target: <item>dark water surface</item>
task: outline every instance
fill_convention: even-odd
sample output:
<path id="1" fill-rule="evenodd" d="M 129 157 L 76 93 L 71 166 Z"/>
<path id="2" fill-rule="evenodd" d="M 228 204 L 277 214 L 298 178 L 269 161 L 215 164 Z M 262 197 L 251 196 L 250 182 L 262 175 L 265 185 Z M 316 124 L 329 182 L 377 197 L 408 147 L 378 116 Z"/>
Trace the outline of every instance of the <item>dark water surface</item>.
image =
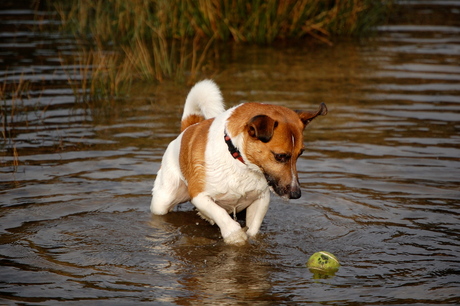
<path id="1" fill-rule="evenodd" d="M 287 106 L 296 109 L 315 109 L 320 101 L 329 106 L 329 114 L 314 121 L 305 132 L 306 151 L 298 163 L 303 194 L 302 199 L 286 202 L 274 196 L 259 237 L 246 247 L 237 248 L 224 245 L 217 228 L 200 219 L 188 203 L 164 217 L 149 214 L 150 192 L 164 149 L 178 132 L 182 106 L 189 87 L 168 82 L 137 90 L 135 95 L 110 108 L 92 109 L 81 102 L 76 104 L 74 93 L 67 81 L 75 67 L 61 65 L 59 55 L 75 52 L 74 42 L 54 33 L 36 33 L 28 26 L 39 23 L 30 10 L 0 10 L 0 84 L 16 84 L 18 95 L 6 92 L 2 101 L 2 137 L 0 150 L 0 304 L 30 304 L 39 305 L 87 303 L 102 305 L 155 303 L 184 305 L 219 304 L 247 304 L 263 305 L 316 303 L 345 305 L 406 304 L 460 304 L 460 1 L 407 1 L 395 23 L 380 28 L 377 37 L 358 41 L 342 41 L 331 46 L 284 46 L 270 47 L 232 46 L 222 57 L 221 70 L 213 77 L 221 87 L 228 106 L 247 101 L 259 101 Z M 342 266 L 333 278 L 317 279 L 304 266 L 310 255 L 323 249 L 338 256 Z"/>

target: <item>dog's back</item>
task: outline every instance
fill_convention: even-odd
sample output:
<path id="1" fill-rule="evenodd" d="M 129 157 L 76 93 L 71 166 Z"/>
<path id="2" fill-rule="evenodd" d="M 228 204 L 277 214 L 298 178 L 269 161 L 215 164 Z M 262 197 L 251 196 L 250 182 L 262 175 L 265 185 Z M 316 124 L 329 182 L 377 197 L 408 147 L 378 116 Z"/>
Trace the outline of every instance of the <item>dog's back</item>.
<path id="1" fill-rule="evenodd" d="M 188 127 L 207 119 L 213 118 L 225 111 L 223 99 L 220 91 L 216 84 L 211 80 L 205 80 L 198 83 L 192 88 L 187 97 L 181 122 L 181 131 L 184 131 Z"/>

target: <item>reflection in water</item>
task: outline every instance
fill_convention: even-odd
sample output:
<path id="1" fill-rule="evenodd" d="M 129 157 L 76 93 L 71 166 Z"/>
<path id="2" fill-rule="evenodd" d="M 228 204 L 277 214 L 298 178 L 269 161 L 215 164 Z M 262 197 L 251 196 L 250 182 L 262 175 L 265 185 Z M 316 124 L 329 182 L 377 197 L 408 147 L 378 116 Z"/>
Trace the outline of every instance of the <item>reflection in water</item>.
<path id="1" fill-rule="evenodd" d="M 273 301 L 277 298 L 270 293 L 271 286 L 269 278 L 268 266 L 259 264 L 264 260 L 266 246 L 262 240 L 255 242 L 243 247 L 237 247 L 225 245 L 220 238 L 218 229 L 200 218 L 194 211 L 181 211 L 162 216 L 153 216 L 150 224 L 154 229 L 166 232 L 171 231 L 179 231 L 179 235 L 172 236 L 172 241 L 164 241 L 155 247 L 163 248 L 173 252 L 175 256 L 182 262 L 182 266 L 176 271 L 180 283 L 186 291 L 191 292 L 190 296 L 177 298 L 174 302 L 180 305 L 187 304 L 220 303 L 226 300 L 230 303 L 240 300 L 258 302 Z"/>
<path id="2" fill-rule="evenodd" d="M 35 23 L 31 10 L 0 11 L 0 82 L 17 89 L 18 95 L 6 95 L 2 102 L 2 141 L 0 145 L 0 302 L 42 305 L 80 301 L 101 304 L 157 303 L 185 305 L 209 303 L 230 304 L 326 303 L 331 304 L 456 304 L 460 299 L 460 234 L 460 148 L 459 1 L 410 1 L 405 4 L 396 23 L 381 27 L 377 36 L 369 39 L 337 42 L 334 47 L 302 44 L 259 47 L 232 45 L 222 52 L 222 61 L 215 77 L 229 106 L 248 101 L 260 101 L 304 110 L 326 101 L 330 114 L 307 129 L 305 136 L 306 151 L 298 163 L 299 177 L 303 190 L 302 199 L 285 202 L 274 196 L 259 237 L 244 248 L 227 247 L 220 239 L 218 228 L 201 220 L 187 203 L 165 216 L 151 216 L 148 209 L 152 184 L 166 145 L 177 135 L 184 100 L 189 88 L 168 82 L 136 89 L 133 96 L 109 108 L 89 108 L 83 103 L 76 103 L 65 72 L 74 68 L 60 65 L 59 53 L 72 54 L 75 45 L 54 33 L 32 33 L 27 25 Z M 304 266 L 310 255 L 322 250 L 331 252 L 340 259 L 342 266 L 333 278 L 317 279 Z"/>

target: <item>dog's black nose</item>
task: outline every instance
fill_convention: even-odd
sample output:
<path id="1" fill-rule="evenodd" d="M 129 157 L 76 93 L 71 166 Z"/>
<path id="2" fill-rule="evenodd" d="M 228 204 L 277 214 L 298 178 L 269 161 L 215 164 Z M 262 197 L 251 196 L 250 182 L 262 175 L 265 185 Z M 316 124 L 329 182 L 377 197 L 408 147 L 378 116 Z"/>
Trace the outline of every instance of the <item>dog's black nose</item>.
<path id="1" fill-rule="evenodd" d="M 291 188 L 289 195 L 290 199 L 297 199 L 301 197 L 301 191 L 300 186 L 293 186 L 295 187 Z"/>
<path id="2" fill-rule="evenodd" d="M 297 199 L 301 197 L 301 192 L 300 190 L 296 192 L 291 192 L 290 195 L 290 199 Z"/>

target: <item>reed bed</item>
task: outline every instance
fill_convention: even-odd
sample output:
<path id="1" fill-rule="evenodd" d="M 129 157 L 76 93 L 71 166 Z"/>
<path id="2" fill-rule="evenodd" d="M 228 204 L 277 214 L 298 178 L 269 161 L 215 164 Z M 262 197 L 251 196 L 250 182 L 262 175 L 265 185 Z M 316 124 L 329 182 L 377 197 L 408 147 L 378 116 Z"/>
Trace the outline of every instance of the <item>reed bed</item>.
<path id="1" fill-rule="evenodd" d="M 22 74 L 18 80 L 10 82 L 8 82 L 6 77 L 1 85 L 0 83 L 0 114 L 1 128 L 0 149 L 8 154 L 12 157 L 11 163 L 7 161 L 0 161 L 0 165 L 2 163 L 7 166 L 12 166 L 12 171 L 13 173 L 17 172 L 19 164 L 19 156 L 15 141 L 15 127 L 17 121 L 27 121 L 27 115 L 23 101 L 29 97 L 31 86 L 30 82 L 24 79 Z M 10 75 L 15 77 L 17 75 Z"/>
<path id="2" fill-rule="evenodd" d="M 270 44 L 277 40 L 314 39 L 331 45 L 334 36 L 353 35 L 360 35 L 369 31 L 384 18 L 392 0 L 248 0 L 199 0 L 195 1 L 177 0 L 62 0 L 49 2 L 50 8 L 56 11 L 62 24 L 62 29 L 73 34 L 82 44 L 82 55 L 89 57 L 81 61 L 95 67 L 91 79 L 94 85 L 89 86 L 90 94 L 105 93 L 109 95 L 118 95 L 117 87 L 138 80 L 150 81 L 155 80 L 160 81 L 166 78 L 193 81 L 208 61 L 213 57 L 211 53 L 213 43 L 231 41 L 243 43 Z M 96 89 L 101 86 L 109 87 L 104 90 Z M 109 52 L 112 56 L 103 56 Z"/>

